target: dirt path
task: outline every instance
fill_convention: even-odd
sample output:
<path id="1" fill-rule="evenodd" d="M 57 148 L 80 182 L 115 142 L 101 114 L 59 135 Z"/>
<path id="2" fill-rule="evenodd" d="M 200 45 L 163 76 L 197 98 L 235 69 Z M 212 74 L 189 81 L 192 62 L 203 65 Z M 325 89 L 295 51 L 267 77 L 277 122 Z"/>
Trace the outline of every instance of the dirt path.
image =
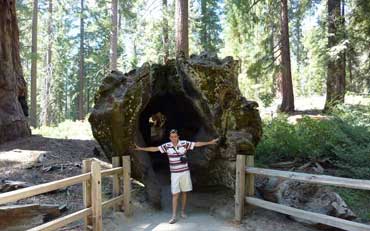
<path id="1" fill-rule="evenodd" d="M 159 211 L 150 208 L 144 198 L 143 189 L 135 184 L 133 188 L 133 217 L 127 219 L 121 212 L 113 213 L 109 210 L 104 212 L 104 230 L 110 231 L 131 230 L 163 231 L 180 230 L 198 231 L 208 230 L 216 231 L 220 230 L 275 231 L 311 231 L 316 230 L 290 220 L 286 216 L 261 209 L 256 209 L 244 219 L 241 225 L 233 224 L 234 206 L 233 191 L 225 189 L 211 188 L 194 191 L 188 197 L 188 219 L 180 219 L 176 224 L 171 225 L 167 223 L 171 216 L 171 197 L 168 176 L 162 176 L 161 181 L 163 185 L 162 197 L 163 210 Z M 93 149 L 98 145 L 94 140 L 49 138 L 37 135 L 0 145 L 0 179 L 23 181 L 35 184 L 39 184 L 79 174 L 81 173 L 81 161 L 86 158 L 95 157 L 106 161 L 106 157 L 94 155 Z M 63 216 L 82 208 L 82 190 L 81 185 L 74 185 L 58 192 L 45 194 L 16 202 L 16 204 L 33 203 L 65 204 L 68 209 Z M 109 179 L 103 182 L 104 198 L 111 197 L 111 183 Z M 82 230 L 82 221 L 70 225 L 62 230 Z M 48 166 L 56 166 L 54 170 L 47 171 Z"/>
<path id="2" fill-rule="evenodd" d="M 169 224 L 168 221 L 171 217 L 172 213 L 171 196 L 169 182 L 162 176 L 160 182 L 163 184 L 162 189 L 162 203 L 163 209 L 159 211 L 151 209 L 144 203 L 139 203 L 135 198 L 133 202 L 133 216 L 129 218 L 125 217 L 122 212 L 110 213 L 104 218 L 104 230 L 119 231 L 129 230 L 146 231 L 170 231 L 174 230 L 185 231 L 235 231 L 239 230 L 248 231 L 315 231 L 316 229 L 306 227 L 299 223 L 292 221 L 285 216 L 280 214 L 262 209 L 255 209 L 248 214 L 240 225 L 233 223 L 234 211 L 234 206 L 233 191 L 223 188 L 215 187 L 199 190 L 189 193 L 187 211 L 188 215 L 188 219 L 183 219 L 178 216 L 178 221 L 174 224 Z"/>

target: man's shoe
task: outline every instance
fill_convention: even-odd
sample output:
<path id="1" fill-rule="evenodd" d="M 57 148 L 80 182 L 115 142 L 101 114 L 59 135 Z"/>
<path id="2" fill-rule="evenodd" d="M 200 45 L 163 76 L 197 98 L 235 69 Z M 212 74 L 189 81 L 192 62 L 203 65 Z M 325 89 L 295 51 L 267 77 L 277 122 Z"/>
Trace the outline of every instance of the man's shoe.
<path id="1" fill-rule="evenodd" d="M 175 221 L 177 221 L 175 217 L 173 217 L 169 220 L 169 224 L 173 224 L 177 222 Z"/>

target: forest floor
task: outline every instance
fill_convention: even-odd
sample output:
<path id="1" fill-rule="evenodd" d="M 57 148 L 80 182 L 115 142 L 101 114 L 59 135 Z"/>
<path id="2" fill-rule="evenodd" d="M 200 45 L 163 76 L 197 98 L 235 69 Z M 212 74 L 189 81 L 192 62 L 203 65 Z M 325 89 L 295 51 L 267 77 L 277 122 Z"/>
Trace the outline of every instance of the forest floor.
<path id="1" fill-rule="evenodd" d="M 294 99 L 295 110 L 294 115 L 300 114 L 311 115 L 317 115 L 322 114 L 322 111 L 325 105 L 325 96 L 314 95 L 309 97 L 300 96 L 296 96 Z M 283 99 L 277 98 L 272 101 L 271 105 L 264 107 L 262 102 L 259 102 L 260 108 L 259 106 L 260 113 L 262 118 L 266 118 L 273 116 L 277 114 L 277 109 L 282 100 Z M 350 95 L 346 95 L 345 99 L 345 103 L 349 105 L 370 105 L 370 97 L 355 96 Z"/>
<path id="2" fill-rule="evenodd" d="M 189 216 L 186 220 L 181 219 L 175 224 L 171 225 L 167 223 L 171 215 L 171 201 L 169 185 L 167 180 L 163 187 L 163 209 L 159 211 L 152 209 L 144 199 L 144 189 L 140 186 L 133 183 L 133 217 L 127 218 L 120 212 L 113 213 L 108 208 L 104 215 L 104 230 L 189 230 L 238 230 L 291 231 L 296 230 L 306 231 L 314 229 L 293 221 L 280 214 L 261 209 L 256 209 L 245 217 L 241 225 L 237 225 L 232 222 L 234 211 L 233 202 L 233 192 L 229 190 L 194 191 L 189 195 L 188 212 Z M 6 180 L 22 181 L 34 184 L 40 184 L 80 174 L 82 160 L 88 158 L 95 157 L 107 162 L 105 156 L 100 156 L 93 150 L 100 147 L 90 134 L 80 131 L 89 131 L 89 125 L 81 122 L 71 122 L 65 127 L 73 126 L 57 132 L 52 136 L 33 135 L 0 145 L 0 171 L 1 179 Z M 69 214 L 82 208 L 82 188 L 80 183 L 58 191 L 37 196 L 18 201 L 14 204 L 21 204 L 36 203 L 66 205 L 68 210 L 61 215 Z M 103 179 L 103 197 L 107 200 L 111 195 L 111 179 Z M 82 221 L 67 226 L 64 230 L 82 230 Z M 73 136 L 70 128 L 79 127 L 78 131 Z M 21 230 L 29 228 L 26 223 Z"/>
<path id="3" fill-rule="evenodd" d="M 169 177 L 159 173 L 160 181 L 162 187 L 161 204 L 163 209 L 159 211 L 153 209 L 144 203 L 138 203 L 136 199 L 133 205 L 133 217 L 128 218 L 122 213 L 118 212 L 109 214 L 104 221 L 104 226 L 106 230 L 119 231 L 130 230 L 147 231 L 151 230 L 156 231 L 170 231 L 174 230 L 185 231 L 222 231 L 226 230 L 231 231 L 290 231 L 315 231 L 316 229 L 308 227 L 287 218 L 287 216 L 259 208 L 253 208 L 248 211 L 241 224 L 237 224 L 233 221 L 234 215 L 234 191 L 220 187 L 200 188 L 194 188 L 194 191 L 188 194 L 187 213 L 188 217 L 185 219 L 181 218 L 178 213 L 176 224 L 169 224 L 168 222 L 172 214 L 171 194 L 170 192 Z M 135 197 L 142 196 L 143 194 L 137 193 Z"/>

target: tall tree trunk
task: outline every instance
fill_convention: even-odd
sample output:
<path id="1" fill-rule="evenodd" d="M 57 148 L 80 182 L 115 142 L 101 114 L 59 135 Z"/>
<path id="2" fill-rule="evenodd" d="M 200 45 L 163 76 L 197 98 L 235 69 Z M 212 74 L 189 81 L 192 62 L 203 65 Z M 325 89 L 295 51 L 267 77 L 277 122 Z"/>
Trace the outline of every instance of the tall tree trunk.
<path id="1" fill-rule="evenodd" d="M 67 79 L 65 76 L 64 81 L 63 87 L 64 89 L 64 101 L 65 99 L 64 108 L 64 118 L 69 118 L 68 115 L 68 102 L 69 104 L 68 97 L 68 93 L 69 95 L 68 90 L 67 83 Z"/>
<path id="2" fill-rule="evenodd" d="M 137 68 L 138 60 L 137 47 L 136 42 L 137 44 L 136 37 L 133 42 L 133 59 L 131 64 L 131 68 L 135 69 Z"/>
<path id="3" fill-rule="evenodd" d="M 32 135 L 26 118 L 28 111 L 26 100 L 27 96 L 27 86 L 23 76 L 19 52 L 19 33 L 16 15 L 15 2 L 12 0 L 2 0 L 0 6 L 0 89 L 0 143 L 15 139 L 20 137 Z"/>
<path id="4" fill-rule="evenodd" d="M 90 94 L 89 83 L 90 85 L 89 79 L 86 79 L 86 89 L 85 87 L 86 91 L 86 113 L 89 113 L 90 106 L 89 102 L 90 104 Z"/>
<path id="5" fill-rule="evenodd" d="M 163 45 L 164 53 L 163 62 L 166 63 L 167 63 L 169 56 L 169 46 L 168 29 L 168 21 L 167 17 L 168 15 L 167 0 L 162 0 L 162 4 L 163 22 Z"/>
<path id="6" fill-rule="evenodd" d="M 326 82 L 327 90 L 326 101 L 325 106 L 325 110 L 329 110 L 337 104 L 344 103 L 345 89 L 345 52 L 341 51 L 338 57 L 329 57 L 327 68 L 327 84 Z M 345 16 L 341 17 L 341 0 L 327 0 L 328 8 L 328 50 L 338 45 L 343 37 L 344 33 L 344 17 Z"/>
<path id="7" fill-rule="evenodd" d="M 353 79 L 353 73 L 352 58 L 350 55 L 348 58 L 348 71 L 349 77 L 348 75 L 349 79 L 349 87 L 347 87 L 345 88 L 351 91 L 355 91 L 355 88 L 353 84 L 354 84 Z M 352 47 L 350 47 L 349 50 L 349 52 L 352 52 Z"/>
<path id="8" fill-rule="evenodd" d="M 41 117 L 40 117 L 42 126 L 43 125 L 50 126 L 52 118 L 51 117 L 51 106 L 50 102 L 52 97 L 51 89 L 52 83 L 52 27 L 53 13 L 53 9 L 52 0 L 49 0 L 49 4 L 48 11 L 49 15 L 48 20 L 48 41 L 47 50 L 46 65 L 46 69 L 47 73 L 45 79 L 43 93 L 43 105 L 41 113 Z"/>
<path id="9" fill-rule="evenodd" d="M 281 79 L 282 101 L 279 110 L 285 112 L 289 112 L 294 111 L 294 99 L 292 82 L 291 67 L 290 53 L 289 42 L 289 38 L 288 15 L 288 11 L 287 0 L 281 0 L 281 13 L 280 17 L 281 29 L 281 48 L 280 46 L 281 52 Z"/>
<path id="10" fill-rule="evenodd" d="M 118 0 L 112 0 L 112 4 L 111 8 L 112 12 L 112 20 L 111 39 L 111 46 L 110 65 L 110 69 L 112 70 L 116 70 L 117 68 L 117 21 L 118 19 L 117 14 L 118 16 L 117 9 L 117 4 Z"/>
<path id="11" fill-rule="evenodd" d="M 344 100 L 346 91 L 346 53 L 348 49 L 344 50 L 341 55 L 342 61 L 342 72 L 340 84 L 340 93 L 342 97 L 342 101 L 344 104 Z M 341 21 L 340 19 L 341 27 L 341 34 L 343 39 L 347 39 L 347 34 L 345 28 L 345 0 L 341 0 Z"/>
<path id="12" fill-rule="evenodd" d="M 37 37 L 38 15 L 38 0 L 34 0 L 33 3 L 33 7 L 32 28 L 32 53 L 31 60 L 32 58 L 31 69 L 31 113 L 30 120 L 31 126 L 35 127 L 38 126 L 37 123 L 37 70 Z"/>
<path id="13" fill-rule="evenodd" d="M 271 91 L 274 97 L 280 92 L 279 89 L 280 85 L 278 85 L 279 76 L 277 75 L 275 66 L 279 63 L 280 52 L 280 48 L 279 41 L 275 41 L 280 37 L 276 35 L 276 27 L 273 20 L 269 20 L 270 36 L 269 43 L 271 55 L 271 61 L 272 59 L 271 67 L 272 65 L 274 71 L 272 76 L 273 78 L 272 80 Z M 268 11 L 270 15 L 272 15 L 274 10 L 273 7 L 269 3 L 268 7 Z M 274 53 L 278 52 L 277 53 L 277 54 Z"/>
<path id="14" fill-rule="evenodd" d="M 118 27 L 117 25 L 118 29 L 116 30 L 121 30 L 122 26 L 122 15 L 121 8 L 120 8 L 117 10 L 118 14 Z"/>
<path id="15" fill-rule="evenodd" d="M 79 85 L 78 104 L 78 119 L 83 121 L 84 117 L 84 90 L 84 0 L 80 0 L 80 5 L 81 9 L 80 16 L 80 48 L 79 73 Z"/>
<path id="16" fill-rule="evenodd" d="M 205 51 L 208 51 L 209 46 L 208 48 L 207 33 L 207 0 L 201 0 L 201 32 L 200 37 L 202 49 Z"/>
<path id="17" fill-rule="evenodd" d="M 184 53 L 185 57 L 189 57 L 189 49 L 188 28 L 188 0 L 176 0 L 175 11 L 175 18 L 176 40 L 176 55 L 177 55 L 182 52 Z"/>

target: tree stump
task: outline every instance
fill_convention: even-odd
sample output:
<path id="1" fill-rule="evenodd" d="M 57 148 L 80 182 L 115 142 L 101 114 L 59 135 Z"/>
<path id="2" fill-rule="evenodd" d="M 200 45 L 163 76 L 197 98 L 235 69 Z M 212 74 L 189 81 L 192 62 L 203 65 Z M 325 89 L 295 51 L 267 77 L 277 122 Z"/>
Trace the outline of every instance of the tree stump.
<path id="1" fill-rule="evenodd" d="M 132 176 L 145 184 L 149 199 L 156 207 L 160 207 L 160 186 L 157 176 L 158 172 L 169 172 L 167 156 L 159 153 L 133 152 L 133 142 L 141 146 L 156 146 L 168 141 L 168 131 L 174 128 L 179 131 L 180 139 L 194 141 L 205 141 L 212 138 L 221 137 L 220 145 L 196 148 L 188 153 L 189 162 L 193 183 L 196 187 L 204 185 L 223 185 L 231 188 L 235 187 L 235 162 L 237 154 L 254 154 L 256 146 L 260 139 L 262 132 L 261 121 L 258 109 L 258 104 L 243 97 L 238 86 L 238 72 L 240 68 L 239 62 L 231 57 L 227 57 L 221 60 L 214 56 L 203 54 L 198 56 L 194 55 L 187 59 L 181 56 L 174 60 L 170 60 L 164 65 L 146 63 L 141 67 L 124 74 L 114 70 L 103 81 L 95 96 L 95 105 L 89 118 L 94 136 L 101 146 L 106 156 L 110 158 L 114 156 L 131 155 L 132 163 Z"/>

